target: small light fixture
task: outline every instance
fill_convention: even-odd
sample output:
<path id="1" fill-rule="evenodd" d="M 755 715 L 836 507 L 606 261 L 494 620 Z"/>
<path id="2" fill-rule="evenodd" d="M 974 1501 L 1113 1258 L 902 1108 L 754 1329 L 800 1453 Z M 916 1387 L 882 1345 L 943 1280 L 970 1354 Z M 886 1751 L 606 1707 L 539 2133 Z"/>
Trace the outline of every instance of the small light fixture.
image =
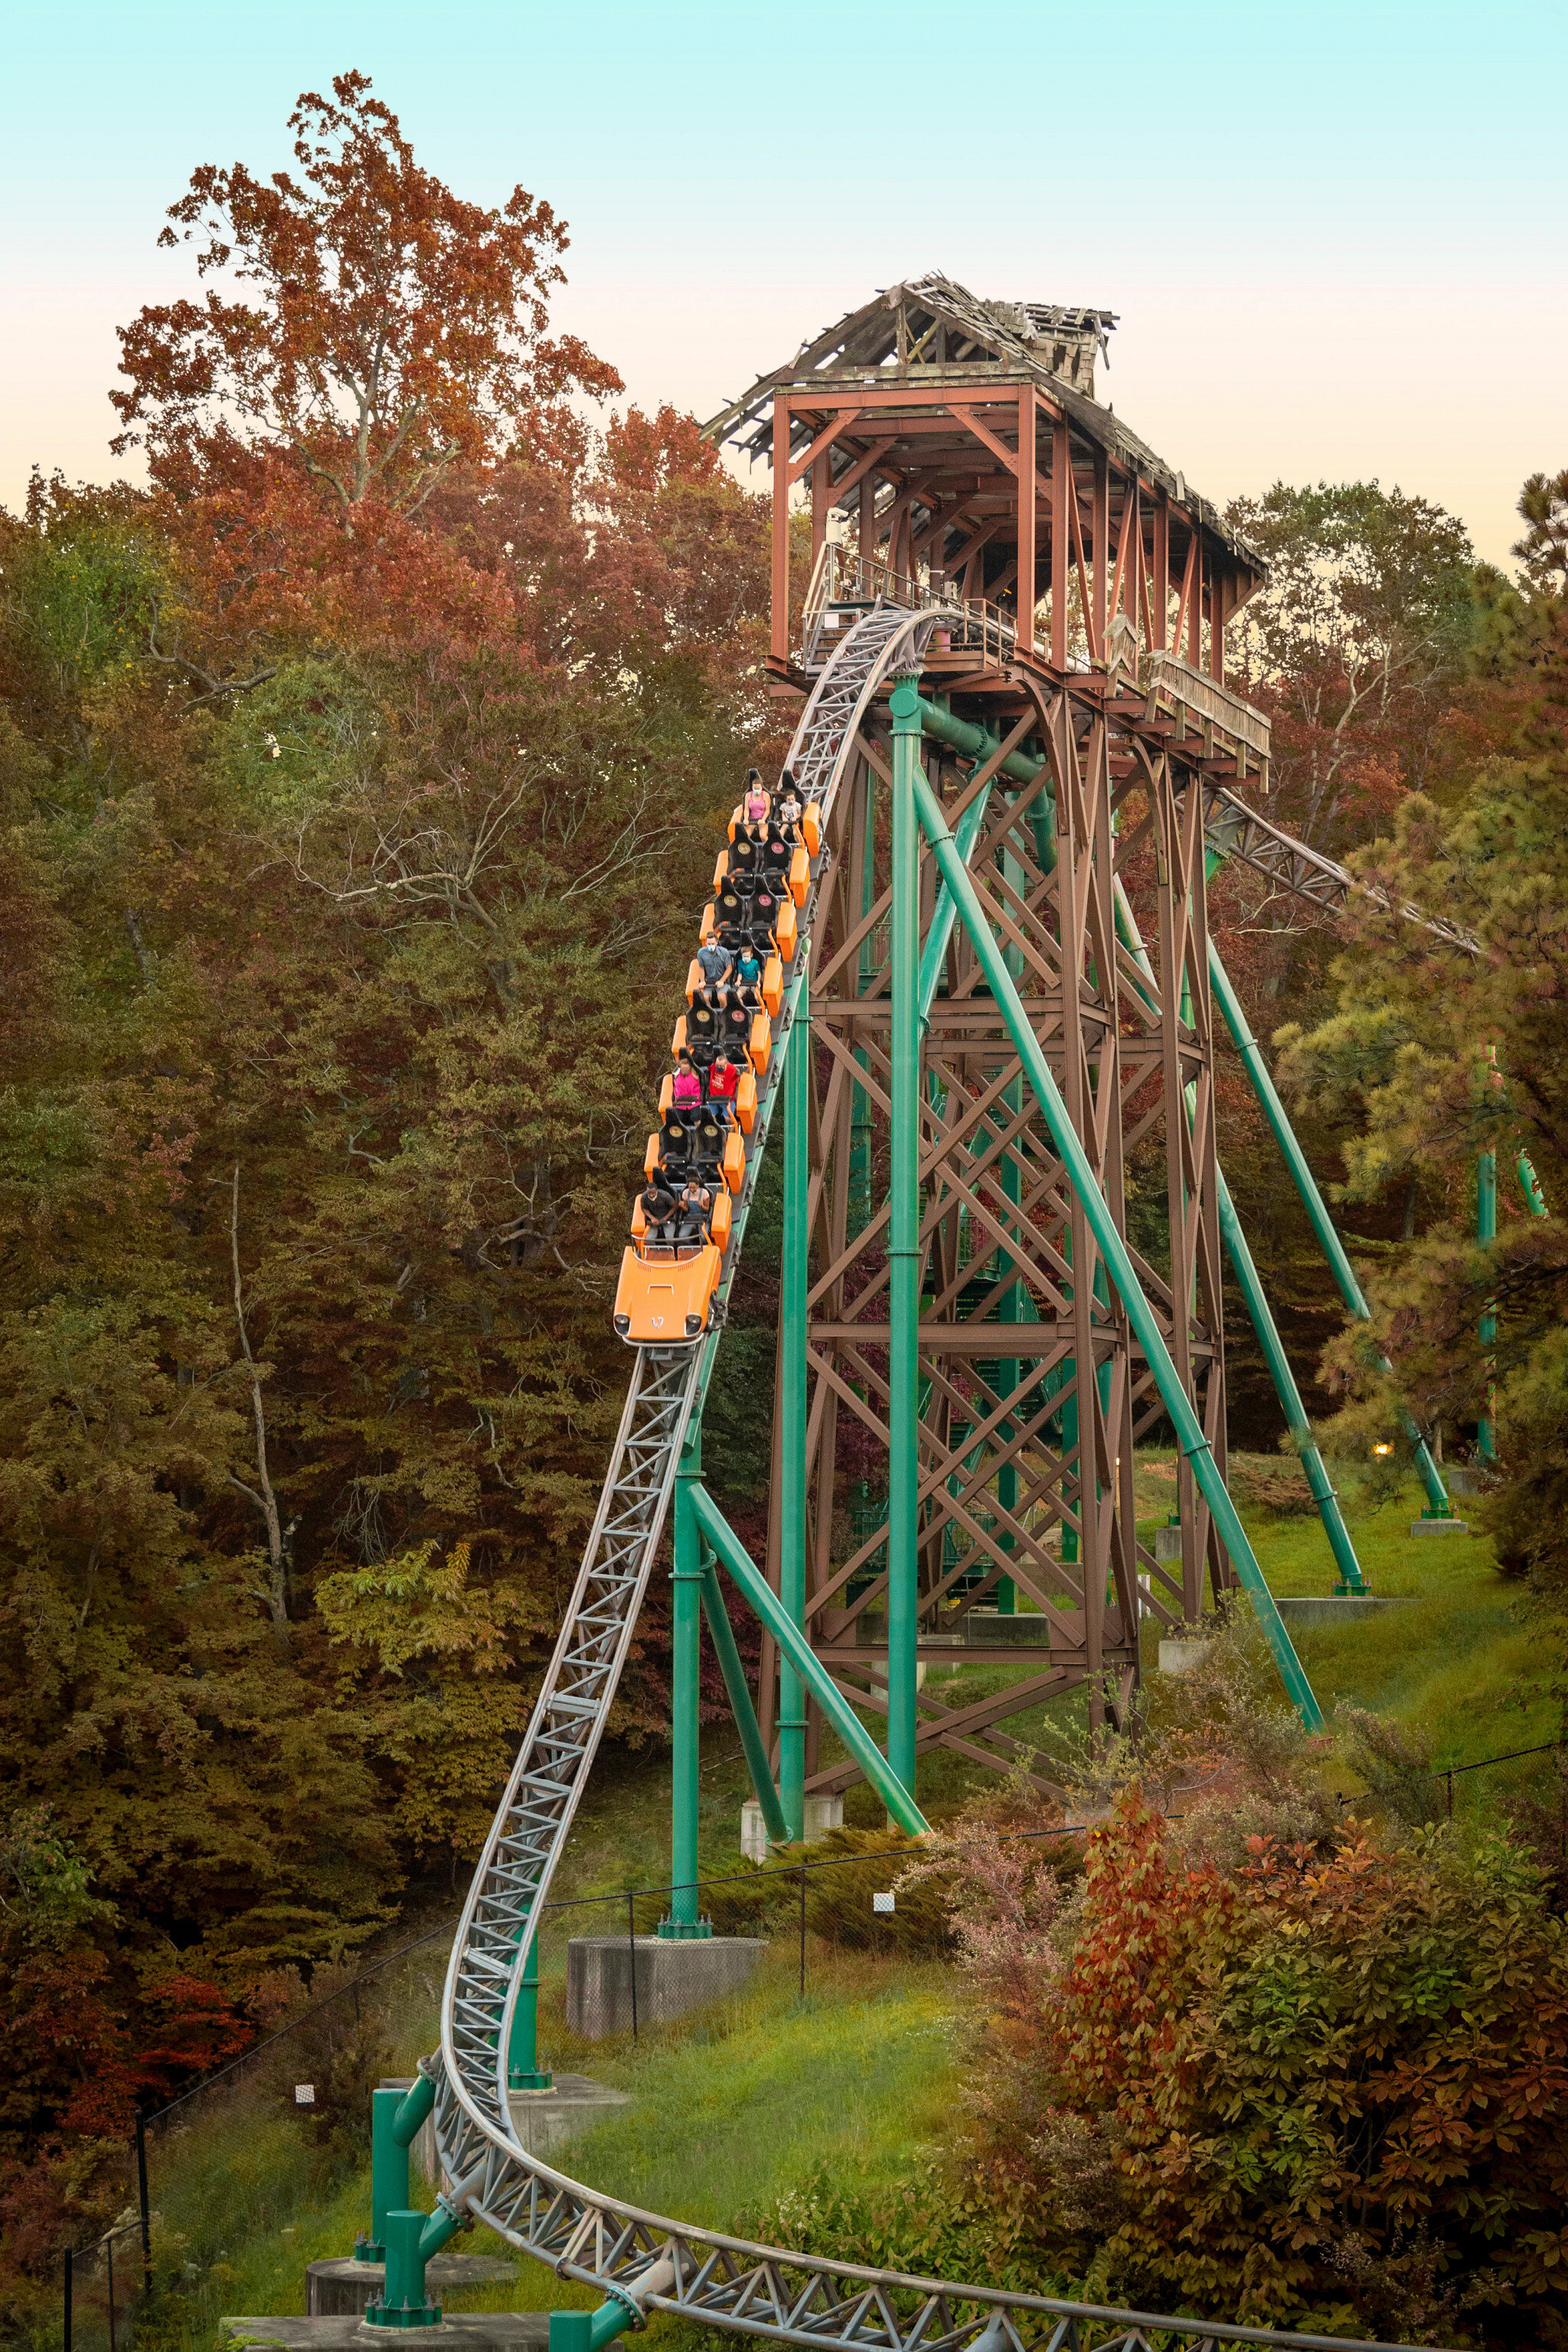
<path id="1" fill-rule="evenodd" d="M 1393 1448 L 1391 1444 L 1384 1442 L 1381 1442 L 1374 1444 L 1372 1450 L 1374 1455 L 1380 1457 L 1385 1457 L 1392 1454 Z"/>

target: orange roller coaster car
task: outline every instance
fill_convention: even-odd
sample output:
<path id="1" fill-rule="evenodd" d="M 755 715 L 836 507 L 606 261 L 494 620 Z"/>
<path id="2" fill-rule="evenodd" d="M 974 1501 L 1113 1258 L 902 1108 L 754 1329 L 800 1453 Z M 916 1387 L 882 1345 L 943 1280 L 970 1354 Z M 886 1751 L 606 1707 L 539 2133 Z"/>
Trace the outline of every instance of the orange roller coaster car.
<path id="1" fill-rule="evenodd" d="M 663 1250 L 648 1244 L 646 1257 L 630 1245 L 625 1250 L 616 1299 L 614 1328 L 626 1344 L 666 1346 L 696 1343 L 705 1332 L 713 1296 L 721 1278 L 721 1255 L 715 1244 L 710 1243 Z"/>

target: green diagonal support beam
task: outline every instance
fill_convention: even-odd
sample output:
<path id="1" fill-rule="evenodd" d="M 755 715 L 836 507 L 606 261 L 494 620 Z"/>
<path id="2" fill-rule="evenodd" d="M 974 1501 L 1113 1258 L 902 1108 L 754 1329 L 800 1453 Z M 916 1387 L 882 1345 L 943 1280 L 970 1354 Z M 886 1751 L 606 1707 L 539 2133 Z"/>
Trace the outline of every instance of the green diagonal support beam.
<path id="1" fill-rule="evenodd" d="M 1211 988 L 1266 1118 L 1273 1133 L 1348 1309 L 1359 1321 L 1371 1322 L 1371 1309 L 1331 1221 L 1315 1179 L 1296 1138 L 1260 1049 L 1212 937 L 1207 944 Z M 1401 1407 L 1402 1421 L 1431 1510 L 1443 1517 L 1453 1515 L 1445 1483 L 1407 1408 Z M 1380 1353 L 1378 1360 L 1384 1372 L 1393 1372 L 1388 1359 Z"/>
<path id="2" fill-rule="evenodd" d="M 767 1750 L 755 1713 L 743 1666 L 719 1586 L 711 1553 L 704 1555 L 700 1591 L 703 1612 L 721 1669 L 753 1788 L 771 1842 L 780 1844 L 790 1843 L 791 1832 L 770 1772 Z"/>
<path id="3" fill-rule="evenodd" d="M 916 775 L 915 798 L 921 823 L 1051 1132 L 1053 1143 L 1082 1206 L 1110 1278 L 1115 1285 L 1178 1438 L 1263 1630 L 1289 1696 L 1310 1729 L 1321 1727 L 1322 1715 L 1197 1418 L 1070 1118 L 1058 1087 L 1031 1025 L 940 804 L 922 775 Z"/>
<path id="4" fill-rule="evenodd" d="M 698 1485 L 692 1491 L 692 1505 L 704 1533 L 744 1599 L 782 1651 L 898 1825 L 912 1835 L 925 1834 L 930 1825 L 812 1649 L 806 1637 L 794 1622 L 705 1488 Z"/>
<path id="5" fill-rule="evenodd" d="M 1359 1594 L 1366 1590 L 1357 1555 L 1321 1452 L 1313 1437 L 1302 1401 L 1221 1166 L 1215 1161 L 1219 1223 L 1227 1251 L 1317 1508 L 1345 1591 Z M 1150 986 L 1139 992 L 1152 1010 L 1157 1002 L 1157 981 L 1122 881 L 1117 877 L 1114 887 L 1114 917 L 1118 935 Z M 1195 1090 L 1190 1081 L 1184 1091 L 1189 1122 L 1194 1118 Z"/>

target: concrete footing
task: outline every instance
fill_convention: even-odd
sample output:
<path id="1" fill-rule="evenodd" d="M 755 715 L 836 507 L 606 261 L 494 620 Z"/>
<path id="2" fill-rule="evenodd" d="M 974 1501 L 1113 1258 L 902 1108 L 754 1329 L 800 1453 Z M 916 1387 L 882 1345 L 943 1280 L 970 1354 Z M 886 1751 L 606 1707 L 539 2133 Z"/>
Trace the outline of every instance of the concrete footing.
<path id="1" fill-rule="evenodd" d="M 1468 1523 L 1457 1518 L 1421 1517 L 1410 1523 L 1409 1532 L 1412 1537 L 1445 1536 L 1465 1536 L 1469 1532 Z"/>
<path id="2" fill-rule="evenodd" d="M 1155 1529 L 1154 1555 L 1157 1562 L 1165 1563 L 1181 1560 L 1183 1557 L 1183 1535 L 1181 1526 L 1166 1524 Z"/>
<path id="3" fill-rule="evenodd" d="M 508 2101 L 510 2121 L 522 2148 L 542 2158 L 574 2140 L 595 2124 L 631 2103 L 628 2095 L 580 2074 L 558 2073 L 550 2089 L 510 2091 Z"/>
<path id="4" fill-rule="evenodd" d="M 307 2265 L 306 2314 L 309 2318 L 358 2318 L 370 2300 L 383 2292 L 385 2265 L 348 2257 L 313 2262 Z M 517 2279 L 518 2264 L 486 2256 L 438 2254 L 426 2263 L 426 2273 L 427 2299 L 438 2303 L 465 2288 Z"/>
<path id="5" fill-rule="evenodd" d="M 462 2348 L 460 2352 L 522 2352 L 549 2345 L 549 2314 L 544 2312 L 448 2313 L 434 2326 L 406 2332 L 373 2327 L 353 2314 L 325 2316 L 223 2316 L 218 2323 L 221 2344 L 279 2347 L 277 2352 L 369 2352 L 370 2347 L 441 2340 Z M 437 2265 L 427 2265 L 427 2277 Z"/>
<path id="6" fill-rule="evenodd" d="M 1037 1612 L 1005 1613 L 994 1608 L 977 1607 L 967 1611 L 961 1622 L 966 1646 L 989 1648 L 1016 1646 L 1035 1649 L 1049 1646 L 1050 1631 L 1047 1619 Z"/>
<path id="7" fill-rule="evenodd" d="M 1161 1672 L 1174 1675 L 1185 1674 L 1200 1664 L 1211 1647 L 1209 1640 L 1196 1636 L 1163 1636 L 1159 1641 L 1158 1665 Z"/>
<path id="8" fill-rule="evenodd" d="M 1404 1601 L 1380 1595 L 1351 1594 L 1315 1596 L 1276 1596 L 1276 1604 L 1281 1618 L 1289 1625 L 1323 1625 L 1353 1622 L 1406 1604 Z"/>
<path id="9" fill-rule="evenodd" d="M 839 1794 L 807 1795 L 804 1801 L 804 1843 L 811 1843 L 843 1825 L 844 1798 Z M 753 1798 L 743 1801 L 741 1819 L 741 1849 L 746 1858 L 760 1864 L 767 1863 L 770 1845 L 760 1803 Z"/>
<path id="10" fill-rule="evenodd" d="M 739 1988 L 751 1975 L 766 1946 L 765 1939 L 729 1937 L 693 1940 L 639 1936 L 634 1939 L 605 1936 L 573 1938 L 568 1945 L 567 2022 L 572 2031 L 591 2041 L 631 2030 L 635 2019 L 639 2029 L 661 2024 Z"/>

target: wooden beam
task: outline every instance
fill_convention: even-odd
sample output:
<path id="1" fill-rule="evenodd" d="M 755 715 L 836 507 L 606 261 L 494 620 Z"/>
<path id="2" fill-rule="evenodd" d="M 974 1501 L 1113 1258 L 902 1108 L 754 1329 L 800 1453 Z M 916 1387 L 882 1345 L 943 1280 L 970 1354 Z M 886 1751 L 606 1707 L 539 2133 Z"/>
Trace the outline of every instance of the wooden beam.
<path id="1" fill-rule="evenodd" d="M 858 407 L 841 415 L 817 434 L 799 457 L 791 463 L 788 471 L 788 483 L 792 487 L 800 480 L 820 455 L 829 450 L 835 439 L 850 426 L 863 411 Z"/>
<path id="2" fill-rule="evenodd" d="M 1052 426 L 1051 579 L 1051 665 L 1060 672 L 1067 668 L 1069 536 L 1068 505 L 1077 500 L 1071 478 L 1069 430 L 1064 420 Z"/>

